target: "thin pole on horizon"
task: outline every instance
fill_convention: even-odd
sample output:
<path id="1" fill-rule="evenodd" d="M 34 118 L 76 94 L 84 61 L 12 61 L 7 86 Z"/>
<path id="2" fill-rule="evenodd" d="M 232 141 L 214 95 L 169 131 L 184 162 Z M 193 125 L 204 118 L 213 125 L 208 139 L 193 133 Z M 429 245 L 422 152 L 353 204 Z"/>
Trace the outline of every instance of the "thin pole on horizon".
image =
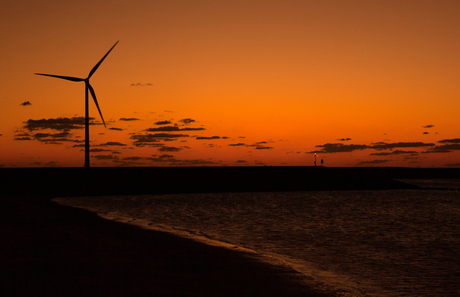
<path id="1" fill-rule="evenodd" d="M 316 168 L 317 165 L 317 153 L 315 153 L 315 161 L 314 162 Z"/>
<path id="2" fill-rule="evenodd" d="M 117 41 L 103 57 L 91 70 L 87 78 L 81 78 L 49 74 L 35 73 L 36 75 L 47 76 L 67 80 L 75 82 L 79 82 L 84 81 L 85 83 L 85 161 L 84 168 L 90 168 L 90 159 L 89 136 L 89 97 L 88 93 L 90 92 L 96 106 L 98 110 L 102 120 L 106 129 L 106 124 L 102 115 L 96 96 L 95 92 L 91 85 L 90 86 L 89 80 L 107 56 L 113 49 L 117 45 L 119 41 Z"/>

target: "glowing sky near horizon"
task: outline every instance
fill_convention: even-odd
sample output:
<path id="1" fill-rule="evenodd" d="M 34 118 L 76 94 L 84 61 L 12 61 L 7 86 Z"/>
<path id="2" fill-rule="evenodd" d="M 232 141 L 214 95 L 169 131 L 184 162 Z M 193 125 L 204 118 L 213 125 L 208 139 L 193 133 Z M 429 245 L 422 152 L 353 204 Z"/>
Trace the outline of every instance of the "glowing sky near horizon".
<path id="1" fill-rule="evenodd" d="M 86 78 L 91 69 L 116 41 L 121 40 L 91 78 L 107 127 L 102 126 L 95 104 L 90 102 L 90 114 L 94 119 L 90 130 L 92 166 L 247 166 L 264 165 L 313 166 L 315 151 L 326 166 L 460 167 L 460 1 L 363 1 L 187 1 L 183 0 L 153 1 L 17 1 L 5 0 L 0 5 L 1 66 L 0 79 L 0 167 L 84 166 L 83 146 L 84 84 L 33 75 L 37 72 Z"/>

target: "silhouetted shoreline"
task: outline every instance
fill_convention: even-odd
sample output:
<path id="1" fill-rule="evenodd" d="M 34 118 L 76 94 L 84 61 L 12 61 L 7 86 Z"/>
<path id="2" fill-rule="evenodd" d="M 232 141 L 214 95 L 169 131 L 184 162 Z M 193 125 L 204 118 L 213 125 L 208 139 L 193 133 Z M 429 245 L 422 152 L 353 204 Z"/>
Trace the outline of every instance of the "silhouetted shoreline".
<path id="1" fill-rule="evenodd" d="M 202 192 L 233 192 L 282 191 L 337 190 L 368 190 L 418 188 L 395 179 L 441 179 L 460 178 L 460 168 L 401 168 L 395 167 L 365 168 L 287 167 L 151 167 L 111 168 L 103 167 L 86 169 L 82 168 L 0 168 L 2 195 L 42 195 L 65 196 L 131 194 L 197 193 Z"/>
<path id="2" fill-rule="evenodd" d="M 129 295 L 170 296 L 337 296 L 332 292 L 321 293 L 324 288 L 315 288 L 314 283 L 292 270 L 262 263 L 242 252 L 210 246 L 166 233 L 146 230 L 120 223 L 103 219 L 88 211 L 59 205 L 49 200 L 53 197 L 62 196 L 212 192 L 335 190 L 413 189 L 418 187 L 394 179 L 439 179 L 460 178 L 460 169 L 368 168 L 282 167 L 159 167 L 153 168 L 11 168 L 1 168 L 0 231 L 2 244 L 0 248 L 0 271 L 3 276 L 0 288 L 0 296 L 125 296 Z"/>

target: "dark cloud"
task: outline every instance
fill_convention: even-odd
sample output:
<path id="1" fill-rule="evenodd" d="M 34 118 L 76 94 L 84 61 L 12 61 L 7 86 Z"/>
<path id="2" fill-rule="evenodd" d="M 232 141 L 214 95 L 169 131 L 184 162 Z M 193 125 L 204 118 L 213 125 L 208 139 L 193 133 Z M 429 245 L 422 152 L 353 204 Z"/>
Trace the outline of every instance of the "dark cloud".
<path id="1" fill-rule="evenodd" d="M 257 142 L 254 144 L 249 145 L 244 143 L 229 144 L 228 146 L 233 146 L 238 147 L 242 146 L 251 147 L 256 147 L 254 148 L 260 150 L 267 149 L 273 149 L 273 147 L 267 146 L 262 145 L 267 143 L 269 142 L 263 141 L 261 142 Z"/>
<path id="2" fill-rule="evenodd" d="M 388 152 L 372 153 L 369 155 L 384 156 L 395 155 L 408 154 L 415 155 L 418 153 L 415 151 L 410 151 L 394 150 L 396 151 Z"/>
<path id="3" fill-rule="evenodd" d="M 30 131 L 33 131 L 42 129 L 46 129 L 61 130 L 66 131 L 74 129 L 83 129 L 85 125 L 85 117 L 75 117 L 71 118 L 44 119 L 36 120 L 30 119 L 24 123 L 24 128 Z M 90 120 L 90 125 L 99 125 L 100 123 L 91 122 L 95 119 L 91 117 Z"/>
<path id="4" fill-rule="evenodd" d="M 154 123 L 156 125 L 167 125 L 171 124 L 171 121 L 167 120 L 163 121 L 159 121 Z"/>
<path id="5" fill-rule="evenodd" d="M 336 140 L 343 141 L 349 141 L 353 139 L 349 138 L 340 138 L 342 139 L 338 139 Z"/>
<path id="6" fill-rule="evenodd" d="M 197 139 L 195 140 L 210 140 L 219 139 L 222 137 L 218 136 L 214 136 L 208 137 L 200 136 L 195 138 Z"/>
<path id="7" fill-rule="evenodd" d="M 184 127 L 186 128 L 181 128 L 180 131 L 201 131 L 206 129 L 202 127 L 195 128 L 191 127 Z"/>
<path id="8" fill-rule="evenodd" d="M 177 152 L 182 150 L 184 148 L 176 147 L 162 146 L 164 147 L 159 148 L 158 151 L 165 152 Z"/>
<path id="9" fill-rule="evenodd" d="M 119 121 L 137 121 L 140 119 L 136 118 L 120 118 Z"/>
<path id="10" fill-rule="evenodd" d="M 263 146 L 259 145 L 255 147 L 255 149 L 260 150 L 269 149 L 273 149 L 273 147 Z"/>
<path id="11" fill-rule="evenodd" d="M 155 156 L 144 158 L 152 162 L 168 162 L 174 158 L 174 156 L 172 155 L 164 154 L 159 156 L 153 155 Z"/>
<path id="12" fill-rule="evenodd" d="M 30 137 L 15 137 L 14 140 L 17 140 L 22 141 L 23 140 L 27 141 L 28 140 L 32 140 L 32 138 Z"/>
<path id="13" fill-rule="evenodd" d="M 438 141 L 438 143 L 460 143 L 460 138 L 457 138 L 453 139 L 446 139 Z"/>
<path id="14" fill-rule="evenodd" d="M 448 163 L 450 164 L 445 164 L 445 166 L 452 167 L 460 167 L 460 163 Z"/>
<path id="15" fill-rule="evenodd" d="M 19 105 L 26 106 L 33 105 L 28 101 L 26 101 L 22 103 Z"/>
<path id="16" fill-rule="evenodd" d="M 435 144 L 433 143 L 413 142 L 404 142 L 392 143 L 378 142 L 369 147 L 370 148 L 380 150 L 390 149 L 397 148 L 409 148 L 422 147 L 426 147 L 435 146 Z"/>
<path id="17" fill-rule="evenodd" d="M 72 139 L 71 138 L 72 134 L 66 131 L 58 133 L 39 133 L 31 134 L 24 132 L 16 134 L 14 140 L 37 140 L 46 144 L 61 144 L 64 142 L 74 142 L 79 143 L 83 142 L 82 140 Z"/>
<path id="18" fill-rule="evenodd" d="M 144 131 L 153 132 L 158 131 L 169 132 L 176 131 L 180 131 L 180 128 L 176 126 L 163 126 L 165 127 L 152 128 L 148 128 Z"/>
<path id="19" fill-rule="evenodd" d="M 196 121 L 190 118 L 185 118 L 187 119 L 182 119 L 178 122 L 180 122 L 186 125 L 192 123 Z"/>
<path id="20" fill-rule="evenodd" d="M 36 138 L 40 139 L 47 138 L 65 138 L 70 136 L 70 133 L 68 132 L 64 132 L 60 133 L 54 133 L 56 134 L 48 133 L 37 133 L 33 135 L 35 139 Z"/>
<path id="21" fill-rule="evenodd" d="M 160 131 L 167 132 L 186 131 L 198 131 L 205 130 L 205 128 L 194 128 L 190 127 L 180 128 L 177 126 L 165 126 L 163 127 L 158 127 L 148 128 L 145 130 L 143 131 L 152 132 L 162 132 Z"/>
<path id="22" fill-rule="evenodd" d="M 211 165 L 215 164 L 215 163 L 209 160 L 197 159 L 187 160 L 189 159 L 183 160 L 171 159 L 169 165 L 182 166 L 196 166 Z"/>
<path id="23" fill-rule="evenodd" d="M 453 151 L 454 150 L 460 150 L 460 143 L 451 143 L 447 144 L 436 146 L 433 148 L 429 150 L 422 152 L 423 153 L 448 153 Z"/>
<path id="24" fill-rule="evenodd" d="M 154 84 L 150 83 L 144 83 L 146 84 L 138 83 L 133 83 L 129 85 L 132 86 L 151 86 Z"/>
<path id="25" fill-rule="evenodd" d="M 122 131 L 124 130 L 122 128 L 118 128 L 112 127 L 107 129 L 110 129 L 108 130 Z"/>
<path id="26" fill-rule="evenodd" d="M 95 155 L 91 157 L 94 158 L 98 160 L 113 160 L 118 159 L 118 156 L 108 155 Z"/>
<path id="27" fill-rule="evenodd" d="M 256 147 L 254 148 L 260 150 L 265 149 L 273 149 L 273 147 L 265 146 L 262 144 L 266 144 L 269 142 L 265 141 L 260 141 L 262 142 L 256 142 L 255 144 L 249 145 L 247 146 L 250 147 Z"/>
<path id="28" fill-rule="evenodd" d="M 328 144 L 320 145 L 315 146 L 323 149 L 320 150 L 308 152 L 311 153 L 332 153 L 347 152 L 351 152 L 357 150 L 362 150 L 370 147 L 366 146 L 368 145 L 363 145 L 353 144 L 347 145 L 340 143 L 326 143 Z"/>
<path id="29" fill-rule="evenodd" d="M 245 164 L 249 162 L 245 160 L 238 160 L 234 163 Z"/>
<path id="30" fill-rule="evenodd" d="M 162 133 L 156 133 L 154 134 L 149 134 L 156 138 L 165 138 L 174 139 L 182 137 L 189 137 L 189 135 L 184 134 L 180 134 Z"/>
<path id="31" fill-rule="evenodd" d="M 62 142 L 72 142 L 81 143 L 84 141 L 82 140 L 73 139 L 69 138 L 73 135 L 68 132 L 63 132 L 61 133 L 54 133 L 56 134 L 48 133 L 37 133 L 33 135 L 34 138 L 39 141 L 48 144 L 62 144 Z"/>
<path id="32" fill-rule="evenodd" d="M 109 150 L 97 148 L 92 148 L 91 147 L 90 152 L 100 152 L 111 151 Z"/>
<path id="33" fill-rule="evenodd" d="M 320 150 L 312 151 L 306 153 L 331 153 L 350 152 L 358 150 L 370 149 L 381 150 L 392 150 L 395 148 L 407 148 L 430 147 L 434 147 L 435 145 L 434 143 L 412 142 L 402 142 L 394 143 L 378 142 L 371 145 L 351 144 L 347 145 L 340 143 L 329 143 L 322 145 L 315 146 L 322 149 Z M 399 151 L 395 154 L 401 153 L 403 151 Z M 378 155 L 377 153 L 372 155 Z"/>
<path id="34" fill-rule="evenodd" d="M 158 133 L 154 133 L 156 134 L 135 134 L 130 137 L 131 139 L 136 140 L 132 143 L 136 146 L 155 145 L 155 143 L 157 143 L 161 141 L 170 141 L 177 140 L 177 138 L 184 137 L 189 137 L 189 135 L 183 134 Z"/>
<path id="35" fill-rule="evenodd" d="M 425 128 L 432 128 L 435 126 L 433 125 L 426 125 L 421 127 Z"/>
<path id="36" fill-rule="evenodd" d="M 123 160 L 128 161 L 138 161 L 144 158 L 136 156 L 131 156 L 133 157 L 127 157 L 123 158 Z"/>
<path id="37" fill-rule="evenodd" d="M 425 135 L 429 134 L 429 132 L 426 132 L 426 131 L 422 133 Z"/>
<path id="38" fill-rule="evenodd" d="M 364 165 L 381 164 L 386 163 L 390 161 L 391 160 L 373 160 L 371 161 L 363 161 L 358 163 L 358 165 Z"/>
<path id="39" fill-rule="evenodd" d="M 133 135 L 129 138 L 136 140 L 132 143 L 136 146 L 141 146 L 150 145 L 161 146 L 164 144 L 155 144 L 161 141 L 160 140 L 160 139 L 153 136 L 155 135 L 151 134 L 147 134 L 145 135 Z"/>
<path id="40" fill-rule="evenodd" d="M 100 146 L 98 147 L 103 146 L 126 146 L 128 145 L 118 142 L 105 142 L 107 143 L 98 144 L 100 145 L 94 145 L 96 146 Z"/>

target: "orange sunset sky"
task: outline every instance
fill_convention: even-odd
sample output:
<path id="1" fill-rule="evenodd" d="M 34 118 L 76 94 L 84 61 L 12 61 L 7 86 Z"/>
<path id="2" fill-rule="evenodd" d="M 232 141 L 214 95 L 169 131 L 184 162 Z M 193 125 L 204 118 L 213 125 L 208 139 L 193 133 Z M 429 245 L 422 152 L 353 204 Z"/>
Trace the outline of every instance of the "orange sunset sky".
<path id="1" fill-rule="evenodd" d="M 103 126 L 94 102 L 90 101 L 91 166 L 313 166 L 315 151 L 328 167 L 360 166 L 460 167 L 460 1 L 387 0 L 335 1 L 322 0 L 250 1 L 187 1 L 183 0 L 115 1 L 3 0 L 0 5 L 1 68 L 0 75 L 0 167 L 38 167 L 61 166 L 82 167 L 84 163 L 84 83 L 34 75 L 38 73 L 85 77 L 116 41 L 120 41 L 91 78 L 107 127 Z"/>

